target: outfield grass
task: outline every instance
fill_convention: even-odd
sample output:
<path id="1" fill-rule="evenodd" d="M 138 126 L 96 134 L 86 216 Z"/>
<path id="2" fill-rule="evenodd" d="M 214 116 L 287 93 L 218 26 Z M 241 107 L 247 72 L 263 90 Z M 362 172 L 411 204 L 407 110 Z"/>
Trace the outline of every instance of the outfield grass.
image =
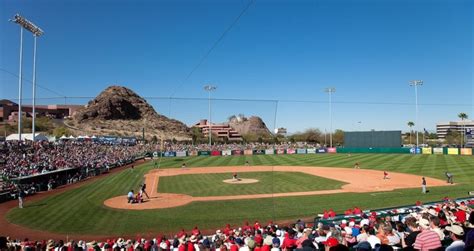
<path id="1" fill-rule="evenodd" d="M 230 184 L 222 181 L 232 177 L 232 173 L 189 174 L 183 175 L 160 177 L 158 188 L 158 192 L 186 194 L 193 196 L 216 196 L 231 195 L 254 194 L 264 194 L 326 190 L 337 189 L 346 183 L 334 180 L 298 172 L 242 172 L 238 174 L 240 178 L 256 179 L 260 182 L 249 184 Z"/>
<path id="2" fill-rule="evenodd" d="M 354 154 L 350 156 L 343 154 L 323 155 L 285 155 L 281 156 L 271 155 L 216 157 L 195 157 L 162 159 L 161 168 L 178 168 L 184 161 L 188 167 L 203 166 L 243 165 L 247 159 L 251 165 L 291 165 L 352 167 L 355 162 L 359 162 L 362 168 L 375 169 L 409 173 L 444 179 L 444 171 L 448 170 L 454 174 L 455 181 L 461 184 L 446 187 L 430 188 L 430 194 L 421 194 L 419 189 L 402 189 L 391 192 L 367 194 L 347 193 L 341 194 L 231 201 L 194 202 L 188 205 L 175 208 L 139 211 L 110 209 L 103 205 L 103 201 L 109 198 L 126 194 L 130 188 L 138 188 L 143 179 L 143 175 L 153 168 L 152 162 L 135 168 L 133 172 L 129 170 L 113 174 L 70 191 L 49 197 L 34 203 L 28 203 L 28 198 L 24 209 L 14 209 L 8 213 L 7 219 L 14 223 L 41 230 L 67 234 L 87 234 L 112 235 L 173 232 L 182 228 L 190 229 L 196 225 L 203 229 L 213 229 L 220 228 L 227 223 L 240 224 L 246 220 L 252 221 L 257 219 L 264 222 L 270 220 L 295 219 L 306 217 L 312 217 L 326 209 L 332 208 L 340 213 L 350 207 L 358 206 L 364 209 L 370 209 L 411 204 L 418 200 L 425 202 L 439 200 L 446 196 L 455 198 L 467 196 L 467 191 L 474 191 L 474 156 L 428 155 L 388 154 Z"/>

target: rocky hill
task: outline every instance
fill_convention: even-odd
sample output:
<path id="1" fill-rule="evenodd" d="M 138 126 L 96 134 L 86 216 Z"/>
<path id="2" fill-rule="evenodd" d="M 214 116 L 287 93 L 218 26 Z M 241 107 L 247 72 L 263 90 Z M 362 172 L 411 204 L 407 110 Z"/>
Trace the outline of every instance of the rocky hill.
<path id="1" fill-rule="evenodd" d="M 235 115 L 230 117 L 228 122 L 230 126 L 243 135 L 257 135 L 263 137 L 271 137 L 271 133 L 261 118 L 256 116 L 252 116 L 248 118 L 242 115 L 235 116 Z"/>
<path id="2" fill-rule="evenodd" d="M 82 109 L 77 111 L 73 116 L 72 120 L 66 122 L 70 127 L 82 131 L 83 134 L 94 135 L 106 135 L 131 136 L 142 137 L 142 128 L 145 128 L 145 134 L 148 139 L 153 137 L 169 139 L 175 138 L 178 140 L 190 139 L 189 128 L 183 123 L 177 120 L 171 119 L 157 113 L 150 104 L 147 103 L 144 99 L 128 88 L 119 86 L 110 86 L 100 93 L 96 98 L 92 100 Z"/>

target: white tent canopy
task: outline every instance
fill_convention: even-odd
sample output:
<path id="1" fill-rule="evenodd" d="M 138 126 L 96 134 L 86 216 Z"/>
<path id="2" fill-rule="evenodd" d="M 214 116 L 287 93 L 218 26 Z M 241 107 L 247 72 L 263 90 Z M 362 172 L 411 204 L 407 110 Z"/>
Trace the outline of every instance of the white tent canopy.
<path id="1" fill-rule="evenodd" d="M 48 137 L 40 133 L 35 133 L 35 137 L 34 137 L 36 141 L 48 141 Z M 31 133 L 26 133 L 21 135 L 21 140 L 28 140 L 32 141 L 33 139 L 33 134 Z M 10 134 L 12 135 L 7 136 L 6 140 L 9 141 L 16 140 L 20 140 L 19 134 Z"/>
<path id="2" fill-rule="evenodd" d="M 68 137 L 64 135 L 63 135 L 59 138 L 62 139 L 68 139 Z"/>

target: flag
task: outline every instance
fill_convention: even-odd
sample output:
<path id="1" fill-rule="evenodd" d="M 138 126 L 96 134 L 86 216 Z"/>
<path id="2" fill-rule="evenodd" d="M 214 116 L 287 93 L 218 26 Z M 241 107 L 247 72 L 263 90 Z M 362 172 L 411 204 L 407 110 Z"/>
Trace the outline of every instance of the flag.
<path id="1" fill-rule="evenodd" d="M 429 132 L 424 128 L 423 127 L 425 134 L 429 134 Z"/>

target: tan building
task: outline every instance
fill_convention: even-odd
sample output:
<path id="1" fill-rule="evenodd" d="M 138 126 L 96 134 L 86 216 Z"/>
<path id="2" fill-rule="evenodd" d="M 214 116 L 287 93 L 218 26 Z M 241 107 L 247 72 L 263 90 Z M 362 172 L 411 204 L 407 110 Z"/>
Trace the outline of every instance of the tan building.
<path id="1" fill-rule="evenodd" d="M 35 113 L 39 116 L 47 116 L 53 118 L 63 118 L 68 116 L 72 116 L 77 110 L 84 107 L 83 105 L 36 105 Z M 9 100 L 0 100 L 0 121 L 11 122 L 16 122 L 18 118 L 18 104 L 15 103 Z M 32 105 L 23 105 L 22 110 L 23 116 L 32 117 Z"/>
<path id="2" fill-rule="evenodd" d="M 243 140 L 241 134 L 227 124 L 223 123 L 224 124 L 211 124 L 211 128 L 209 128 L 209 124 L 207 120 L 203 119 L 198 123 L 193 126 L 194 127 L 199 128 L 205 137 L 209 137 L 209 130 L 211 129 L 213 135 L 215 135 L 219 138 L 223 140 L 226 140 L 230 142 L 239 142 Z"/>

